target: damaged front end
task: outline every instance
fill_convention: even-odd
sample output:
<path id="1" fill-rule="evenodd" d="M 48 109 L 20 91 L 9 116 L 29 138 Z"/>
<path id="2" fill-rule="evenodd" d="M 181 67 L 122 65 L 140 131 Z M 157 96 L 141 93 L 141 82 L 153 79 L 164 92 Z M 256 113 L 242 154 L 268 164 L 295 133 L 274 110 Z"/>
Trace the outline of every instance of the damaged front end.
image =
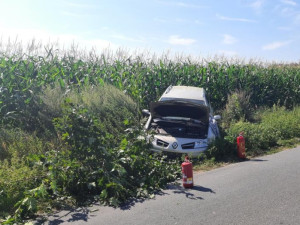
<path id="1" fill-rule="evenodd" d="M 150 140 L 153 146 L 152 150 L 158 152 L 165 151 L 188 154 L 192 156 L 196 156 L 208 148 L 209 122 L 209 110 L 207 106 L 183 101 L 161 101 L 159 102 L 154 102 L 150 104 L 150 111 L 151 115 L 146 126 L 149 131 L 155 133 Z"/>

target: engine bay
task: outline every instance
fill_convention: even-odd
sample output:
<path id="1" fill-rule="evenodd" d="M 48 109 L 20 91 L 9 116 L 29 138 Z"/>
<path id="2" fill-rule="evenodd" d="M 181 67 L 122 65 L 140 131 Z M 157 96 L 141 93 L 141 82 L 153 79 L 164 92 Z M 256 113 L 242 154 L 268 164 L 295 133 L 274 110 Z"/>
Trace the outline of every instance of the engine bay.
<path id="1" fill-rule="evenodd" d="M 169 119 L 155 119 L 151 122 L 150 126 L 150 129 L 154 131 L 156 133 L 162 135 L 169 135 L 174 137 L 183 138 L 203 139 L 207 138 L 208 129 L 208 125 L 200 121 L 175 120 Z"/>

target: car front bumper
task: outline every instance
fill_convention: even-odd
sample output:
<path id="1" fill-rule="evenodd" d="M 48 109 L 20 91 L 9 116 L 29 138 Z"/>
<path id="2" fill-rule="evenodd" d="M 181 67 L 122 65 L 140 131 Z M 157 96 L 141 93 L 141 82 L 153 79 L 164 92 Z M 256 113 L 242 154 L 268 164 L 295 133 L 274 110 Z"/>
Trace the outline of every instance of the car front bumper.
<path id="1" fill-rule="evenodd" d="M 155 135 L 150 142 L 151 142 L 152 145 L 151 150 L 155 152 L 167 152 L 183 154 L 187 154 L 191 157 L 196 157 L 198 156 L 204 151 L 208 149 L 207 139 L 197 139 L 181 138 L 177 138 L 169 136 L 165 136 Z M 194 146 L 197 141 L 197 147 Z"/>

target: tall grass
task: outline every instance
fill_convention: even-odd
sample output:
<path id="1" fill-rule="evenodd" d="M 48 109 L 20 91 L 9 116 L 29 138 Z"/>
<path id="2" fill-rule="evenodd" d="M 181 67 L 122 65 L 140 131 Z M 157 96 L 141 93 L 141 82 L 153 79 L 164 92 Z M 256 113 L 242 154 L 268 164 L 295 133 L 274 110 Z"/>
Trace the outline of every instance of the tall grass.
<path id="1" fill-rule="evenodd" d="M 69 89 L 65 90 L 58 85 L 60 84 L 56 84 L 52 87 L 49 85 L 44 88 L 38 97 L 43 103 L 41 109 L 37 118 L 43 125 L 47 124 L 49 129 L 52 124 L 53 117 L 54 118 L 60 117 L 63 113 L 64 109 L 62 106 L 67 101 L 71 102 L 75 106 L 84 108 L 101 120 L 106 131 L 117 136 L 126 129 L 125 122 L 127 126 L 129 125 L 137 125 L 138 112 L 136 103 L 132 99 L 115 87 L 107 84 L 97 85 L 87 85 L 79 89 Z"/>

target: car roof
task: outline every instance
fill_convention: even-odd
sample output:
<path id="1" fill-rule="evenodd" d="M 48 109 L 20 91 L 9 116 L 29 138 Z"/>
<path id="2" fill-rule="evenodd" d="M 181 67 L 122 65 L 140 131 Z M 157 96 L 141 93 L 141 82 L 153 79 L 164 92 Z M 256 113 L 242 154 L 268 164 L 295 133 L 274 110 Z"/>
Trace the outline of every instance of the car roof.
<path id="1" fill-rule="evenodd" d="M 200 101 L 205 103 L 206 105 L 207 103 L 207 101 L 205 95 L 205 91 L 203 88 L 188 86 L 169 86 L 161 97 L 160 100 L 161 101 L 176 99 L 186 99 Z"/>

